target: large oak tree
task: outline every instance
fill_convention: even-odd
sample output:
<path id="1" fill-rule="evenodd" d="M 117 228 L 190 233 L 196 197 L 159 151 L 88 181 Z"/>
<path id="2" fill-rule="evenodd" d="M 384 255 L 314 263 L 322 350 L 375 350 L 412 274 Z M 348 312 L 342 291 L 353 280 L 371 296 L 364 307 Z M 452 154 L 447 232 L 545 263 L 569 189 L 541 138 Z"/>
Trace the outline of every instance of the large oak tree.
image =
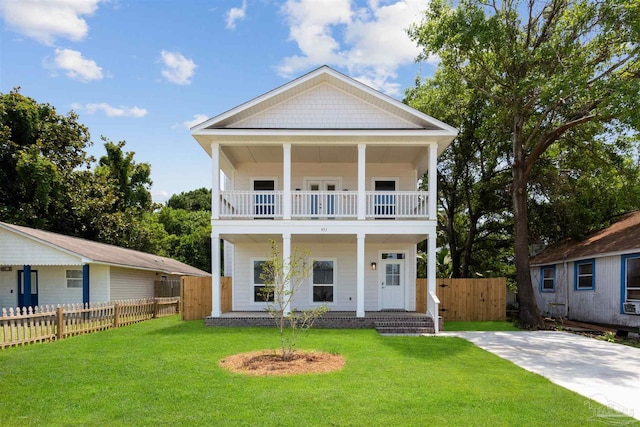
<path id="1" fill-rule="evenodd" d="M 640 89 L 640 3 L 635 0 L 592 0 L 502 1 L 462 0 L 454 7 L 442 0 L 435 0 L 430 3 L 422 22 L 411 29 L 410 34 L 423 50 L 420 60 L 435 54 L 441 59 L 441 66 L 458 75 L 465 84 L 482 94 L 496 108 L 495 113 L 510 136 L 511 144 L 506 157 L 513 175 L 510 189 L 514 227 L 514 245 L 516 276 L 520 305 L 520 322 L 525 327 L 542 327 L 542 319 L 536 306 L 529 270 L 529 234 L 528 201 L 532 172 L 543 155 L 553 146 L 576 140 L 583 128 L 595 124 L 605 127 L 609 134 L 631 134 L 640 127 L 638 100 Z"/>

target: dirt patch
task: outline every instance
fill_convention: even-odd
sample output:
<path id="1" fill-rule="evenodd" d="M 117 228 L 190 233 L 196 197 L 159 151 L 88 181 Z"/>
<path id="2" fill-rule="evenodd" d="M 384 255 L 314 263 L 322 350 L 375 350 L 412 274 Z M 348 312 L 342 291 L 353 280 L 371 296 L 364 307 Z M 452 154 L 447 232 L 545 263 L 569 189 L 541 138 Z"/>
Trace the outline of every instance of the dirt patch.
<path id="1" fill-rule="evenodd" d="M 280 357 L 280 355 L 273 350 L 260 351 L 244 353 L 229 356 L 223 359 L 219 362 L 220 366 L 233 372 L 256 376 L 271 375 L 290 375 L 333 372 L 342 368 L 345 362 L 342 356 L 321 352 L 295 352 L 290 360 L 283 361 Z"/>

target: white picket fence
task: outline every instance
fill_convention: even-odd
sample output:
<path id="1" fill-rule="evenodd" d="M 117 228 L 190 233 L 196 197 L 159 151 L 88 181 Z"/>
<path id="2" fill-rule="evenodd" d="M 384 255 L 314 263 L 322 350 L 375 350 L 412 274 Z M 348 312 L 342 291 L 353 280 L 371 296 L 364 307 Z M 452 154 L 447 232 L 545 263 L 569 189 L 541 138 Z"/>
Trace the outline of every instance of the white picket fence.
<path id="1" fill-rule="evenodd" d="M 0 318 L 0 348 L 16 346 L 62 339 L 71 336 L 89 333 L 123 326 L 159 317 L 169 316 L 178 313 L 179 307 L 179 298 L 167 298 L 115 301 L 104 303 L 53 305 L 3 309 Z"/>

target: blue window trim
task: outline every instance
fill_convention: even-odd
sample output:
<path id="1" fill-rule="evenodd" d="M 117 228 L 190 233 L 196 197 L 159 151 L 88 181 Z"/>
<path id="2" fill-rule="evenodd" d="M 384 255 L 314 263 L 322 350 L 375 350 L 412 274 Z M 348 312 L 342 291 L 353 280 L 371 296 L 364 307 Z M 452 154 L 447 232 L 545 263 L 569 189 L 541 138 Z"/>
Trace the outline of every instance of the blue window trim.
<path id="1" fill-rule="evenodd" d="M 545 266 L 541 266 L 540 269 L 540 279 L 539 284 L 540 292 L 543 293 L 550 293 L 555 292 L 556 286 L 556 266 L 554 265 L 549 265 Z M 551 289 L 544 289 L 544 270 L 549 268 L 553 270 L 553 288 Z"/>
<path id="2" fill-rule="evenodd" d="M 621 267 L 620 272 L 621 270 L 620 281 L 620 314 L 624 314 L 624 310 L 623 306 L 626 299 L 626 263 L 628 259 L 640 258 L 640 253 L 636 253 L 632 254 L 629 254 L 621 256 Z"/>
<path id="3" fill-rule="evenodd" d="M 596 275 L 595 264 L 595 259 L 588 259 L 574 262 L 574 291 L 591 291 L 595 290 L 595 279 Z M 582 288 L 578 286 L 578 278 L 579 266 L 583 265 L 587 265 L 592 264 L 592 272 L 591 287 L 582 287 Z"/>

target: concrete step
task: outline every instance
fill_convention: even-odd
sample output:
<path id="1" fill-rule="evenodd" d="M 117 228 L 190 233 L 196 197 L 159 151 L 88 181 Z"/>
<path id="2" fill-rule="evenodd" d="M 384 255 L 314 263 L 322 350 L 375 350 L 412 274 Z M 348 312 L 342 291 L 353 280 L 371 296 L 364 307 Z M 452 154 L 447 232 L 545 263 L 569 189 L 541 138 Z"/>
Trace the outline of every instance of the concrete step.
<path id="1" fill-rule="evenodd" d="M 376 321 L 374 325 L 375 329 L 381 334 L 414 334 L 435 333 L 434 326 L 432 319 L 426 317 L 422 319 L 410 318 L 412 319 L 393 319 L 381 321 Z"/>

